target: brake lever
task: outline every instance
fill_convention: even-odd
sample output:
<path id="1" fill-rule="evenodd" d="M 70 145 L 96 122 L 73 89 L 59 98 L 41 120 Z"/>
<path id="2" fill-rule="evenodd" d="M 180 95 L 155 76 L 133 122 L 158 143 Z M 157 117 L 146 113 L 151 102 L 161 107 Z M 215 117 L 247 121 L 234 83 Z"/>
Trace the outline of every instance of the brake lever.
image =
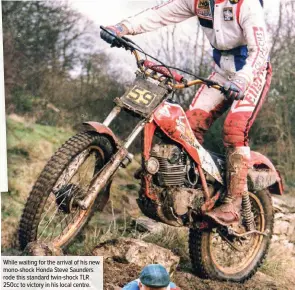
<path id="1" fill-rule="evenodd" d="M 225 91 L 225 90 L 223 86 L 222 86 L 217 82 L 213 81 L 209 79 L 205 79 L 199 78 L 204 81 L 209 88 L 213 86 L 218 86 L 221 88 L 219 89 L 224 95 Z"/>
<path id="2" fill-rule="evenodd" d="M 130 39 L 124 36 L 121 37 L 121 38 L 126 41 L 135 45 L 136 45 L 136 43 Z"/>
<path id="3" fill-rule="evenodd" d="M 216 82 L 208 79 L 204 79 L 200 78 L 203 82 L 204 81 L 209 88 L 215 85 L 218 85 L 219 87 L 219 83 Z"/>

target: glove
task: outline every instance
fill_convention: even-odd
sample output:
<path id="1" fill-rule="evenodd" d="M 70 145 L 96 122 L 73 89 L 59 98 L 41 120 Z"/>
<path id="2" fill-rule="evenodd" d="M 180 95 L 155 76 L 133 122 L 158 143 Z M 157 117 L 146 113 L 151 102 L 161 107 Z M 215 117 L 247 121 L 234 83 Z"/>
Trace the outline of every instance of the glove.
<path id="1" fill-rule="evenodd" d="M 114 26 L 111 26 L 105 27 L 109 30 L 113 32 L 115 36 L 121 37 L 128 34 L 129 32 L 127 28 L 124 24 L 119 23 Z"/>
<path id="2" fill-rule="evenodd" d="M 121 47 L 121 45 L 117 40 L 115 36 L 120 37 L 124 36 L 124 35 L 128 34 L 128 30 L 126 26 L 122 24 L 118 24 L 114 26 L 109 26 L 105 28 L 109 31 L 109 33 L 103 30 L 100 33 L 101 38 L 111 45 L 112 47 L 116 46 L 117 47 Z"/>
<path id="3" fill-rule="evenodd" d="M 228 81 L 224 84 L 223 89 L 224 87 L 224 94 L 227 100 L 243 100 L 245 92 L 247 88 L 247 83 L 245 79 L 243 78 L 238 78 L 232 81 Z"/>

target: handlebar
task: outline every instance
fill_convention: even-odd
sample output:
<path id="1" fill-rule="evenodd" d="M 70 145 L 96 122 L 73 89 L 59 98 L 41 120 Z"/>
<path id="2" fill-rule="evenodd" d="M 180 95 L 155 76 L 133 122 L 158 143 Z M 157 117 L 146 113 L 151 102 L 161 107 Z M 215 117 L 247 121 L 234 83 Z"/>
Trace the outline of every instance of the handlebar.
<path id="1" fill-rule="evenodd" d="M 165 76 L 167 77 L 173 77 L 176 81 L 180 83 L 184 80 L 184 76 L 183 76 L 179 74 L 174 71 L 171 70 L 171 74 L 170 72 L 167 68 L 162 65 L 159 65 L 151 61 L 145 60 L 143 64 L 147 69 L 150 69 L 156 72 L 160 73 Z M 172 73 L 172 76 L 171 75 Z"/>
<path id="2" fill-rule="evenodd" d="M 218 90 L 223 91 L 223 86 L 221 86 L 215 82 L 211 81 L 212 80 L 201 79 L 197 79 L 181 84 L 174 84 L 170 81 L 167 82 L 167 83 L 171 88 L 176 89 L 182 89 L 197 85 L 205 84 L 210 87 L 212 87 Z M 160 81 L 161 77 L 148 72 L 145 72 L 145 75 L 154 79 Z"/>
<path id="3" fill-rule="evenodd" d="M 164 65 L 160 65 L 148 60 L 144 61 L 140 59 L 140 56 L 137 50 L 138 50 L 133 44 L 137 45 L 131 40 L 126 37 L 119 37 L 108 30 L 105 27 L 101 26 L 99 27 L 102 29 L 101 34 L 101 38 L 111 45 L 113 47 L 115 46 L 119 48 L 123 46 L 126 50 L 130 50 L 136 58 L 138 68 L 148 77 L 152 78 L 159 81 L 161 80 L 161 77 L 164 76 L 168 78 L 173 78 L 178 84 L 172 83 L 174 82 L 168 81 L 167 84 L 173 89 L 182 89 L 193 86 L 201 84 L 205 84 L 210 87 L 212 87 L 223 92 L 224 90 L 223 86 L 219 85 L 218 83 L 208 79 L 199 78 L 189 82 L 181 75 L 176 72 L 169 69 Z M 152 70 L 154 72 L 160 73 L 162 76 L 159 76 L 156 74 L 148 72 L 146 69 Z"/>

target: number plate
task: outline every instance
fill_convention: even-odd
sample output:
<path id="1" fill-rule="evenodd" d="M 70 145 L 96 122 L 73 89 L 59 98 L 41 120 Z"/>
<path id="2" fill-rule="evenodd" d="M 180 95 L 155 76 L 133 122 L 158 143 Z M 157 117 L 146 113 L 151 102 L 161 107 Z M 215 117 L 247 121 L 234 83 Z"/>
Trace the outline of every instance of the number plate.
<path id="1" fill-rule="evenodd" d="M 120 99 L 124 106 L 125 107 L 137 113 L 146 117 L 157 107 L 167 93 L 166 89 L 139 77 L 138 77 L 133 85 Z"/>
<path id="2" fill-rule="evenodd" d="M 156 95 L 151 92 L 136 85 L 132 89 L 126 96 L 126 98 L 127 98 L 133 102 L 133 103 L 147 107 L 148 107 L 152 104 L 153 100 L 158 96 Z"/>

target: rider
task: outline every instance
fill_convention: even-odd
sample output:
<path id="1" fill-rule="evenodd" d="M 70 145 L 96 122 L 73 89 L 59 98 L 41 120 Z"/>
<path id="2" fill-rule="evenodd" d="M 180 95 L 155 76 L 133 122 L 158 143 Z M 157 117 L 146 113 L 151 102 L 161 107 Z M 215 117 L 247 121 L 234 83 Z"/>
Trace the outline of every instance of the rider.
<path id="1" fill-rule="evenodd" d="M 110 31 L 118 36 L 139 34 L 147 32 L 197 16 L 200 23 L 213 49 L 214 68 L 209 78 L 223 85 L 225 89 L 225 96 L 219 91 L 204 85 L 199 89 L 186 114 L 198 140 L 202 143 L 204 135 L 214 121 L 230 108 L 229 112 L 225 121 L 223 131 L 223 139 L 226 150 L 227 183 L 228 191 L 227 197 L 222 205 L 207 214 L 207 217 L 222 225 L 228 225 L 239 220 L 243 193 L 247 192 L 247 173 L 251 156 L 248 140 L 248 133 L 266 97 L 271 81 L 272 70 L 268 60 L 269 51 L 266 41 L 266 29 L 262 4 L 262 0 L 169 0 L 163 4 L 146 10 L 139 14 L 122 21 L 116 25 L 107 27 Z"/>
<path id="2" fill-rule="evenodd" d="M 145 266 L 142 271 L 138 280 L 133 281 L 127 284 L 127 285 L 123 287 L 123 290 L 180 290 L 174 283 L 170 282 L 170 278 L 168 273 L 167 271 L 162 265 L 158 264 L 151 264 L 146 266 Z"/>

